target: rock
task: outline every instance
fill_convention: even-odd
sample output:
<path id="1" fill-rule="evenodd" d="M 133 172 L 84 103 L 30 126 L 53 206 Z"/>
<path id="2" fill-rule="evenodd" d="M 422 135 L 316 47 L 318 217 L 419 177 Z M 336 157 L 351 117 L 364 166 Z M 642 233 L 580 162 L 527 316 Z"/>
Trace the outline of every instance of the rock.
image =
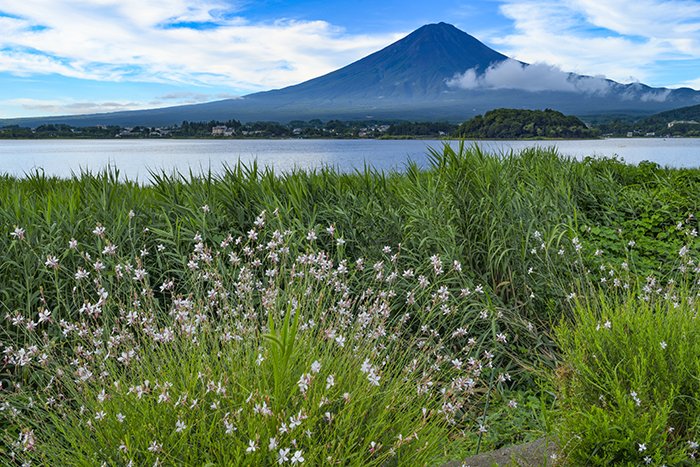
<path id="1" fill-rule="evenodd" d="M 454 461 L 446 464 L 442 467 L 477 467 L 510 466 L 525 467 L 551 465 L 556 464 L 550 456 L 557 453 L 556 446 L 554 442 L 545 438 L 542 438 L 535 441 L 521 445 L 511 446 L 488 452 L 472 456 L 462 461 Z"/>

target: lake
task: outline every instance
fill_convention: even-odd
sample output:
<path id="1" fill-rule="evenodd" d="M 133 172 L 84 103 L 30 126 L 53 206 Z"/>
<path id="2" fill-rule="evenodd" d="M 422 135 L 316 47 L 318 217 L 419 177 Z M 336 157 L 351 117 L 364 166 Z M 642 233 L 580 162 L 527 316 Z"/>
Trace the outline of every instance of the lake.
<path id="1" fill-rule="evenodd" d="M 216 173 L 226 165 L 234 165 L 240 160 L 246 163 L 256 160 L 260 166 L 271 166 L 283 172 L 297 168 L 310 169 L 331 166 L 345 172 L 362 169 L 365 163 L 379 170 L 402 170 L 409 159 L 424 167 L 428 164 L 428 148 L 441 148 L 444 142 L 435 140 L 298 140 L 0 140 L 0 173 L 21 176 L 40 168 L 48 175 L 67 177 L 82 170 L 98 171 L 108 166 L 119 168 L 122 177 L 144 182 L 149 180 L 149 170 L 187 173 L 191 168 L 195 173 L 210 169 Z M 616 156 L 630 163 L 637 163 L 644 160 L 654 161 L 663 166 L 678 167 L 700 167 L 700 139 L 622 138 L 617 139 L 562 141 L 481 141 L 477 143 L 485 150 L 500 152 L 536 146 L 545 147 L 555 146 L 561 154 L 579 158 L 590 156 Z"/>

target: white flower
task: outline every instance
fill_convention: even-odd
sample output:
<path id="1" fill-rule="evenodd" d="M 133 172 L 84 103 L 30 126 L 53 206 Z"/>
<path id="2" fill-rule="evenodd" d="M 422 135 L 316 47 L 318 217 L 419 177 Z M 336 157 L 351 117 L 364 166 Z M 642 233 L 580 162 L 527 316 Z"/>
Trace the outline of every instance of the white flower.
<path id="1" fill-rule="evenodd" d="M 667 343 L 664 341 L 663 340 L 660 344 L 661 348 L 665 350 L 667 347 Z"/>
<path id="2" fill-rule="evenodd" d="M 46 260 L 45 263 L 46 266 L 53 269 L 58 269 L 59 265 L 58 260 L 55 256 L 51 255 L 49 255 Z"/>
<path id="3" fill-rule="evenodd" d="M 326 379 L 326 388 L 327 390 L 334 386 L 335 384 L 335 382 L 334 375 L 329 375 Z"/>
<path id="4" fill-rule="evenodd" d="M 82 268 L 78 268 L 78 269 L 74 276 L 77 281 L 87 278 L 89 276 L 89 272 Z"/>
<path id="5" fill-rule="evenodd" d="M 302 463 L 304 462 L 304 458 L 302 456 L 303 452 L 301 450 L 297 450 L 291 459 L 291 463 L 293 464 Z"/>
<path id="6" fill-rule="evenodd" d="M 311 366 L 311 371 L 314 373 L 318 374 L 320 371 L 321 367 L 321 363 L 317 361 L 314 361 Z"/>
<path id="7" fill-rule="evenodd" d="M 257 448 L 255 441 L 251 440 L 249 440 L 249 445 L 247 449 L 246 448 L 246 452 L 254 452 L 258 449 Z"/>
<path id="8" fill-rule="evenodd" d="M 43 310 L 39 312 L 38 317 L 38 323 L 41 323 L 50 320 L 52 312 L 49 310 Z"/>
<path id="9" fill-rule="evenodd" d="M 155 453 L 155 452 L 159 452 L 162 448 L 162 444 L 159 444 L 154 440 L 148 448 L 149 451 Z"/>
<path id="10" fill-rule="evenodd" d="M 646 450 L 647 448 L 645 443 L 639 443 L 638 446 L 638 451 L 641 452 L 647 451 Z"/>
<path id="11" fill-rule="evenodd" d="M 311 381 L 311 375 L 305 373 L 303 374 L 302 374 L 298 382 L 297 383 L 302 394 L 304 394 L 308 389 L 309 385 Z"/>
<path id="12" fill-rule="evenodd" d="M 369 359 L 365 359 L 361 367 L 361 372 L 366 373 L 367 373 L 372 369 L 372 365 L 370 364 Z"/>
<path id="13" fill-rule="evenodd" d="M 140 268 L 136 268 L 134 271 L 134 275 L 133 280 L 138 281 L 143 280 L 148 274 L 145 269 Z"/>
<path id="14" fill-rule="evenodd" d="M 116 254 L 117 245 L 109 244 L 103 248 L 102 254 L 107 255 L 112 255 Z"/>
<path id="15" fill-rule="evenodd" d="M 118 413 L 116 416 L 117 420 L 119 423 L 123 423 L 126 417 L 121 413 Z"/>
<path id="16" fill-rule="evenodd" d="M 229 420 L 224 420 L 225 432 L 227 434 L 232 434 L 236 429 L 233 424 L 228 421 Z"/>
<path id="17" fill-rule="evenodd" d="M 280 465 L 289 460 L 287 456 L 289 455 L 290 449 L 288 448 L 283 448 L 279 450 L 278 455 L 278 464 L 280 464 Z"/>
<path id="18" fill-rule="evenodd" d="M 176 423 L 176 429 L 175 431 L 179 433 L 180 432 L 184 431 L 187 427 L 185 423 L 180 420 L 179 419 Z"/>
<path id="19" fill-rule="evenodd" d="M 14 231 L 10 233 L 11 236 L 16 239 L 21 240 L 25 238 L 25 231 L 24 229 L 19 227 L 15 227 Z"/>
<path id="20" fill-rule="evenodd" d="M 374 369 L 373 369 L 368 373 L 367 377 L 370 383 L 371 384 L 375 386 L 379 386 L 379 384 L 380 376 L 375 373 Z"/>
<path id="21" fill-rule="evenodd" d="M 278 445 L 277 441 L 275 437 L 271 437 L 269 440 L 269 444 L 268 447 L 270 451 L 274 451 L 277 447 Z"/>
<path id="22" fill-rule="evenodd" d="M 105 232 L 105 228 L 102 226 L 98 224 L 92 232 L 94 234 L 99 237 L 103 237 Z"/>

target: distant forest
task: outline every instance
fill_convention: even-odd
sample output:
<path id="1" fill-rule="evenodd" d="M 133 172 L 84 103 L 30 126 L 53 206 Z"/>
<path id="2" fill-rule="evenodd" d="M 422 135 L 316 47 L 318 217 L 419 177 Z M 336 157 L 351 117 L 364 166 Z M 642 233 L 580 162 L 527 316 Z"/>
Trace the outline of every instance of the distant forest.
<path id="1" fill-rule="evenodd" d="M 245 123 L 233 119 L 228 121 L 190 122 L 185 120 L 179 125 L 160 127 L 137 126 L 133 127 L 105 126 L 74 127 L 63 124 L 51 124 L 30 128 L 13 125 L 0 128 L 0 139 L 55 139 L 136 138 L 322 138 L 439 138 L 452 136 L 457 128 L 456 124 L 445 122 L 367 121 L 349 121 L 331 120 L 324 123 L 320 120 L 302 121 L 292 121 L 286 124 L 264 121 Z"/>

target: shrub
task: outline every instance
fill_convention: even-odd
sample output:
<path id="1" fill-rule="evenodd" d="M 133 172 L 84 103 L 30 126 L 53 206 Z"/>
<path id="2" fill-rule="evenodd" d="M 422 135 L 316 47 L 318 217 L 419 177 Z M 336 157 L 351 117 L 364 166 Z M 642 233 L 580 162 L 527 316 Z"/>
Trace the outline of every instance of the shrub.
<path id="1" fill-rule="evenodd" d="M 559 394 L 561 422 L 558 428 L 560 441 L 569 461 L 575 465 L 682 465 L 697 462 L 700 436 L 700 321 L 694 296 L 652 282 L 627 297 L 610 301 L 592 298 L 575 304 L 573 323 L 558 327 L 556 334 L 564 362 L 557 373 L 555 381 Z"/>

